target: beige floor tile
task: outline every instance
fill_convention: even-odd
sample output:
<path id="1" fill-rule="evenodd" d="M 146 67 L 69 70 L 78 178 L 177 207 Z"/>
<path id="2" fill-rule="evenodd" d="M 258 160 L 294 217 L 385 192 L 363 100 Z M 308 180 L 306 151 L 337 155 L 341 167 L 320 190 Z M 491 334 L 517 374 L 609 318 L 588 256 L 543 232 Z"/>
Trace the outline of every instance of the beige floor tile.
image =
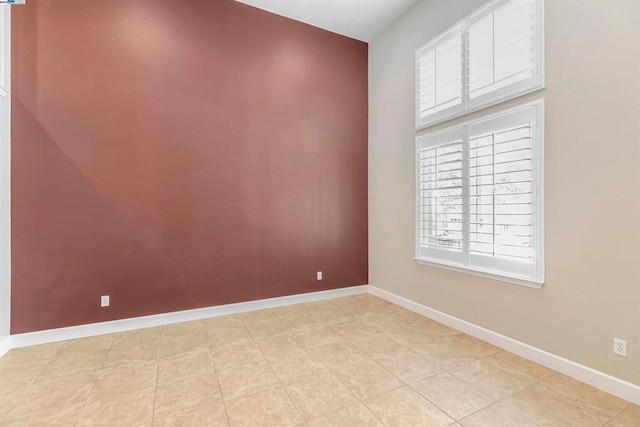
<path id="1" fill-rule="evenodd" d="M 345 339 L 328 326 L 327 325 L 304 330 L 296 333 L 297 338 L 307 347 L 312 348 L 330 344 L 337 344 Z"/>
<path id="2" fill-rule="evenodd" d="M 154 416 L 153 427 L 224 427 L 228 426 L 226 414 L 223 406 L 221 403 L 193 410 L 185 411 L 181 411 L 164 418 L 159 419 Z"/>
<path id="3" fill-rule="evenodd" d="M 435 341 L 440 341 L 437 337 L 431 336 L 414 329 L 406 327 L 399 327 L 382 332 L 388 337 L 404 347 L 411 348 L 418 348 L 422 346 L 428 346 Z"/>
<path id="4" fill-rule="evenodd" d="M 6 389 L 14 387 L 22 387 L 31 383 L 46 366 L 49 362 L 46 360 L 35 360 L 31 361 L 25 358 L 21 363 L 14 359 L 11 364 L 7 363 L 7 364 L 0 365 L 0 389 Z"/>
<path id="5" fill-rule="evenodd" d="M 455 335 L 449 335 L 441 337 L 442 341 L 447 343 L 465 353 L 473 354 L 477 358 L 484 358 L 494 354 L 501 350 L 497 347 L 466 334 L 457 334 Z"/>
<path id="6" fill-rule="evenodd" d="M 451 370 L 474 361 L 478 358 L 470 352 L 461 349 L 451 344 L 446 342 L 439 338 L 433 338 L 432 340 L 422 342 L 421 344 L 408 347 L 413 351 L 442 368 L 446 370 Z"/>
<path id="7" fill-rule="evenodd" d="M 554 374 L 556 372 L 507 351 L 501 350 L 489 356 L 485 360 L 489 363 L 514 376 L 515 377 L 532 384 L 540 381 Z"/>
<path id="8" fill-rule="evenodd" d="M 207 333 L 215 333 L 224 330 L 237 331 L 243 329 L 244 325 L 239 314 L 234 314 L 232 315 L 228 315 L 208 318 L 202 320 L 203 327 Z"/>
<path id="9" fill-rule="evenodd" d="M 240 315 L 241 319 L 251 336 L 255 339 L 261 339 L 290 332 L 286 325 L 270 310 L 262 310 L 254 312 L 244 313 Z"/>
<path id="10" fill-rule="evenodd" d="M 115 346 L 110 349 L 104 362 L 102 368 L 109 368 L 124 367 L 128 365 L 157 361 L 159 354 L 159 349 L 151 347 L 148 348 L 139 346 Z"/>
<path id="11" fill-rule="evenodd" d="M 430 335 L 442 337 L 453 336 L 462 334 L 461 332 L 437 322 L 426 318 L 422 318 L 420 322 L 414 322 L 420 332 Z"/>
<path id="12" fill-rule="evenodd" d="M 96 373 L 103 363 L 107 356 L 108 350 L 104 350 L 92 352 L 83 353 L 78 350 L 71 353 L 59 353 L 52 359 L 49 362 L 35 379 L 34 382 L 38 382 L 61 377 L 86 373 Z"/>
<path id="13" fill-rule="evenodd" d="M 312 350 L 315 357 L 331 369 L 335 369 L 363 362 L 368 359 L 365 355 L 351 344 L 346 342 L 342 342 L 335 344 L 330 344 L 318 347 Z"/>
<path id="14" fill-rule="evenodd" d="M 64 344 L 64 342 L 57 342 L 55 343 L 45 344 L 25 347 L 12 349 L 6 354 L 0 358 L 0 373 L 2 370 L 2 366 L 18 363 L 32 362 L 40 360 L 48 360 L 52 358 Z"/>
<path id="15" fill-rule="evenodd" d="M 297 332 L 305 330 L 311 328 L 322 326 L 330 323 L 330 318 L 314 313 L 309 315 L 280 319 L 290 331 Z"/>
<path id="16" fill-rule="evenodd" d="M 348 340 L 355 340 L 372 337 L 372 335 L 381 333 L 379 328 L 366 322 L 361 319 L 333 324 L 330 327 L 339 335 Z"/>
<path id="17" fill-rule="evenodd" d="M 238 315 L 233 315 L 231 316 L 222 316 L 203 320 L 203 324 L 207 335 L 207 342 L 209 347 L 216 347 L 252 341 L 252 338 Z"/>
<path id="18" fill-rule="evenodd" d="M 23 398 L 23 396 L 27 388 L 27 385 L 18 386 L 14 385 L 9 386 L 0 386 L 0 423 L 5 413 L 6 413 Z"/>
<path id="19" fill-rule="evenodd" d="M 397 353 L 402 347 L 395 341 L 381 334 L 373 334 L 371 336 L 350 341 L 357 349 L 371 357 L 387 355 Z"/>
<path id="20" fill-rule="evenodd" d="M 155 391 L 154 417 L 159 418 L 165 418 L 186 410 L 195 409 L 216 404 L 221 402 L 221 395 L 216 377 L 214 373 L 209 373 L 164 383 L 159 383 Z"/>
<path id="21" fill-rule="evenodd" d="M 195 320 L 193 321 L 183 322 L 167 325 L 161 327 L 161 334 L 163 339 L 170 337 L 174 337 L 175 338 L 189 336 L 202 337 L 205 333 L 204 323 L 200 320 Z"/>
<path id="22" fill-rule="evenodd" d="M 239 343 L 226 346 L 212 348 L 210 351 L 216 369 L 227 369 L 252 363 L 256 363 L 265 360 L 257 345 L 252 340 L 251 342 Z"/>
<path id="23" fill-rule="evenodd" d="M 158 384 L 169 382 L 179 379 L 200 375 L 206 375 L 214 372 L 212 361 L 209 352 L 205 350 L 200 350 L 196 351 L 158 360 L 158 369 L 157 380 Z"/>
<path id="24" fill-rule="evenodd" d="M 17 349 L 0 358 L 0 426 L 78 425 L 173 426 L 278 425 L 304 427 L 306 419 L 309 426 L 410 425 L 505 426 L 640 426 L 639 407 L 371 295 L 359 295 L 292 306 Z"/>
<path id="25" fill-rule="evenodd" d="M 243 396 L 274 387 L 279 386 L 280 382 L 266 361 L 259 361 L 259 362 L 247 364 L 227 369 L 221 369 L 217 371 L 218 380 L 224 400 L 228 400 Z"/>
<path id="26" fill-rule="evenodd" d="M 78 419 L 76 425 L 81 427 L 88 426 L 120 426 L 125 427 L 147 425 L 152 421 L 154 394 L 154 387 L 117 394 L 106 399 L 89 397 Z"/>
<path id="27" fill-rule="evenodd" d="M 257 346 L 267 360 L 272 361 L 284 358 L 291 354 L 295 354 L 301 351 L 308 351 L 308 347 L 303 344 L 301 340 L 297 338 L 297 336 L 292 333 L 290 334 L 285 334 L 258 341 Z"/>
<path id="28" fill-rule="evenodd" d="M 640 426 L 640 406 L 632 404 L 625 409 L 621 412 L 612 420 L 605 425 L 608 427 L 635 427 Z"/>
<path id="29" fill-rule="evenodd" d="M 353 319 L 353 317 L 346 312 L 343 308 L 335 304 L 332 300 L 327 301 L 322 301 L 314 303 L 311 303 L 311 310 L 310 317 L 320 324 L 331 324 L 338 323 Z"/>
<path id="30" fill-rule="evenodd" d="M 140 348 L 141 349 L 156 349 L 160 346 L 161 334 L 161 327 L 156 327 L 154 328 L 148 328 L 125 332 L 113 335 L 113 341 L 110 350 L 120 350 L 124 349 L 127 350 Z"/>
<path id="31" fill-rule="evenodd" d="M 329 373 L 329 369 L 314 356 L 303 350 L 297 350 L 289 351 L 284 358 L 269 360 L 270 366 L 282 384 L 288 384 L 295 382 L 312 378 L 321 375 Z"/>
<path id="32" fill-rule="evenodd" d="M 342 409 L 311 420 L 306 424 L 310 427 L 383 427 L 383 425 L 367 410 L 365 406 L 360 403 Z"/>
<path id="33" fill-rule="evenodd" d="M 391 390 L 395 389 L 404 385 L 404 383 L 398 379 L 377 363 L 372 360 L 367 361 L 335 370 L 334 374 L 358 399 L 362 400 L 370 398 Z"/>
<path id="34" fill-rule="evenodd" d="M 203 333 L 201 334 L 197 333 L 192 335 L 162 335 L 159 350 L 159 357 L 162 358 L 174 356 L 208 348 L 208 343 L 206 335 Z"/>
<path id="35" fill-rule="evenodd" d="M 590 386 L 560 374 L 554 374 L 541 382 L 540 385 L 553 393 L 574 404 L 588 411 L 597 416 L 600 422 L 604 423 L 610 420 L 628 405 L 626 401 Z"/>
<path id="36" fill-rule="evenodd" d="M 103 352 L 110 349 L 113 341 L 113 335 L 101 335 L 92 337 L 65 341 L 60 349 L 56 353 L 56 357 L 64 357 L 76 355 L 82 355 L 95 352 Z"/>
<path id="37" fill-rule="evenodd" d="M 67 411 L 74 412 L 78 404 L 82 404 L 85 400 L 95 379 L 95 374 L 81 374 L 54 379 L 32 384 L 25 392 L 20 400 L 7 412 L 2 420 L 2 424 L 21 423 L 28 425 L 41 419 L 68 415 Z"/>
<path id="38" fill-rule="evenodd" d="M 4 427 L 29 427 L 56 426 L 65 427 L 74 425 L 85 403 L 82 402 L 61 408 L 57 408 L 49 413 L 40 412 L 36 414 L 38 417 L 30 420 L 25 419 L 16 421 L 8 420 L 2 420 L 0 425 Z"/>
<path id="39" fill-rule="evenodd" d="M 356 398 L 336 377 L 326 374 L 306 380 L 295 382 L 285 386 L 286 390 L 297 409 L 305 420 L 309 420 L 321 416 L 357 402 Z"/>
<path id="40" fill-rule="evenodd" d="M 231 427 L 240 426 L 265 426 L 269 425 L 276 426 L 294 426 L 302 423 L 303 421 L 300 415 L 286 393 L 282 388 L 273 388 L 256 393 L 251 395 L 238 398 L 225 403 L 226 410 Z"/>
<path id="41" fill-rule="evenodd" d="M 585 410 L 573 404 L 562 399 L 541 387 L 535 385 L 510 397 L 503 401 L 505 405 L 531 420 L 535 420 L 535 423 L 541 426 L 578 426 L 582 427 L 599 426 L 601 423 L 596 416 Z"/>
<path id="42" fill-rule="evenodd" d="M 418 394 L 410 388 L 406 386 L 364 401 L 364 404 L 371 413 L 387 427 L 419 427 L 430 426 L 434 427 L 447 426 L 455 422 L 452 419 L 439 409 Z"/>
<path id="43" fill-rule="evenodd" d="M 296 304 L 294 305 L 275 308 L 271 310 L 276 316 L 282 320 L 303 317 L 311 314 L 311 306 L 308 304 Z"/>
<path id="44" fill-rule="evenodd" d="M 529 386 L 529 384 L 499 369 L 483 360 L 479 360 L 450 371 L 452 374 L 478 389 L 494 399 L 499 400 L 513 394 L 523 390 Z"/>
<path id="45" fill-rule="evenodd" d="M 505 404 L 501 403 L 497 403 L 479 411 L 461 420 L 460 424 L 465 427 L 536 427 L 535 423 Z"/>
<path id="46" fill-rule="evenodd" d="M 428 378 L 413 384 L 411 387 L 416 391 L 454 419 L 459 420 L 469 415 L 494 403 L 493 399 L 457 378 L 449 374 L 440 374 Z"/>
<path id="47" fill-rule="evenodd" d="M 439 367 L 420 356 L 409 349 L 402 348 L 395 353 L 374 357 L 374 359 L 390 372 L 403 381 L 408 384 L 412 383 L 443 372 Z"/>
<path id="48" fill-rule="evenodd" d="M 91 396 L 102 399 L 118 393 L 156 386 L 157 361 L 149 362 L 127 365 L 128 366 L 100 370 L 91 391 Z"/>

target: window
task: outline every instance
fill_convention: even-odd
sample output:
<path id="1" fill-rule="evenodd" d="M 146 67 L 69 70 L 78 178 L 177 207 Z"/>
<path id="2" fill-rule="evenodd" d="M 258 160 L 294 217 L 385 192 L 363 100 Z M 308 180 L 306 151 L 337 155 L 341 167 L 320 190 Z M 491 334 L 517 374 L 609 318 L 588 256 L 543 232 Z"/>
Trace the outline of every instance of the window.
<path id="1" fill-rule="evenodd" d="M 544 87 L 543 58 L 543 0 L 495 0 L 416 51 L 416 125 L 417 129 L 528 93 Z"/>
<path id="2" fill-rule="evenodd" d="M 462 66 L 461 57 L 463 49 L 462 34 L 462 26 L 458 25 L 450 30 L 428 45 L 419 50 L 416 61 L 417 61 L 418 86 L 417 107 L 419 117 L 442 118 L 463 111 L 462 86 Z"/>
<path id="3" fill-rule="evenodd" d="M 417 204 L 416 209 L 416 258 L 421 261 L 465 269 L 496 277 L 508 278 L 518 283 L 539 287 L 543 280 L 542 231 L 542 132 L 543 106 L 541 101 L 500 114 L 418 137 L 416 143 Z"/>

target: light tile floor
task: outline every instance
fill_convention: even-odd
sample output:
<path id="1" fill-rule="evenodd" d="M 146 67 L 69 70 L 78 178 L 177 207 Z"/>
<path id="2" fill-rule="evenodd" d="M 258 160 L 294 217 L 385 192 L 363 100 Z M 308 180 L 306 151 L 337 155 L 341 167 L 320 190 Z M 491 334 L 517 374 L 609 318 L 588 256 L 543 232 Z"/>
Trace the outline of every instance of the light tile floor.
<path id="1" fill-rule="evenodd" d="M 14 350 L 0 359 L 0 425 L 5 426 L 211 426 L 444 426 L 640 426 L 640 407 L 634 405 L 370 295 L 361 295 L 324 301 Z"/>

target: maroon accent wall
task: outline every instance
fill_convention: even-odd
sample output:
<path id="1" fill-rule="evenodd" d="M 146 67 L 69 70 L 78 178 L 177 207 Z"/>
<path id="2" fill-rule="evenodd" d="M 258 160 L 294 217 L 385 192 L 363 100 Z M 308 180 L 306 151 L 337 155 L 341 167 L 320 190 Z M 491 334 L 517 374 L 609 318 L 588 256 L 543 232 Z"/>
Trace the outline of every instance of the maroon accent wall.
<path id="1" fill-rule="evenodd" d="M 26 5 L 12 8 L 13 85 L 12 126 L 12 333 L 17 333 L 364 284 L 368 281 L 367 226 L 367 44 L 227 0 L 29 0 Z M 111 308 L 100 309 L 99 296 L 111 295 Z M 316 281 L 316 271 L 324 271 L 324 280 Z"/>

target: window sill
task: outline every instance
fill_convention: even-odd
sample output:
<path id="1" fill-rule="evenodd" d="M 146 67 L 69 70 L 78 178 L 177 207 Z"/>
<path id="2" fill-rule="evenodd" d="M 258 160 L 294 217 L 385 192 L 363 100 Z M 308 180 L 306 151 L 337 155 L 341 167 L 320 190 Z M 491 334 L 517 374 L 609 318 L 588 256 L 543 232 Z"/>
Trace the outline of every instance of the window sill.
<path id="1" fill-rule="evenodd" d="M 474 269 L 454 264 L 447 263 L 442 261 L 432 261 L 420 258 L 414 258 L 418 264 L 445 269 L 447 270 L 459 272 L 496 280 L 530 288 L 541 289 L 545 281 L 539 281 L 532 279 L 506 276 L 503 274 L 492 271 L 479 269 Z"/>

